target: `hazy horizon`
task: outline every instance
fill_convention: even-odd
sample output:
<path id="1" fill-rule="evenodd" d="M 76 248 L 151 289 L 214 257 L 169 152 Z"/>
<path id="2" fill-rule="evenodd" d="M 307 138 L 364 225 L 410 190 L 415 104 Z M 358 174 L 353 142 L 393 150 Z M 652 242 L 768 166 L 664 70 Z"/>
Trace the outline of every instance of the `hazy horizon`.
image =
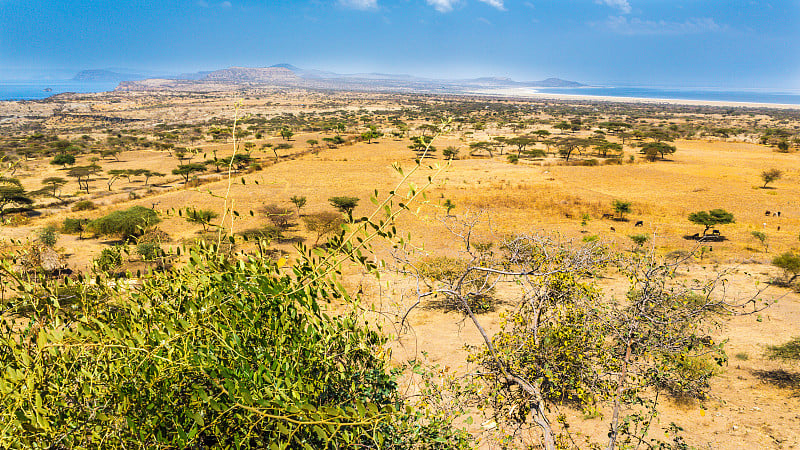
<path id="1" fill-rule="evenodd" d="M 121 0 L 112 4 L 98 0 L 0 0 L 0 80 L 67 80 L 80 70 L 125 68 L 130 71 L 164 75 L 221 69 L 232 66 L 261 67 L 287 62 L 301 68 L 346 73 L 390 73 L 442 79 L 458 79 L 494 76 L 526 81 L 555 77 L 592 85 L 791 90 L 800 90 L 800 0 L 729 2 L 719 9 L 712 2 L 644 0 L 517 1 L 505 0 L 330 0 L 275 1 L 265 5 L 253 0 L 176 0 L 154 4 L 141 0 Z"/>

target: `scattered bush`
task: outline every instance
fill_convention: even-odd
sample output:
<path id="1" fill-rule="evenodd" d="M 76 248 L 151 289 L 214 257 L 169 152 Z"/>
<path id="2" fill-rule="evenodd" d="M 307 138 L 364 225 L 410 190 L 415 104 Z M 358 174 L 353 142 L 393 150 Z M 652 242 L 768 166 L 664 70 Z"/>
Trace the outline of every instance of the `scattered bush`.
<path id="1" fill-rule="evenodd" d="M 43 228 L 38 231 L 37 240 L 42 244 L 48 247 L 54 247 L 59 239 L 59 235 L 55 227 L 51 226 L 48 226 Z"/>
<path id="2" fill-rule="evenodd" d="M 104 248 L 99 255 L 94 261 L 96 269 L 101 272 L 110 273 L 119 268 L 122 264 L 122 252 L 121 247 L 115 246 L 108 248 Z"/>
<path id="3" fill-rule="evenodd" d="M 115 235 L 125 240 L 142 235 L 151 227 L 161 221 L 157 213 L 152 209 L 140 206 L 135 206 L 125 210 L 115 211 L 101 218 L 95 220 L 89 223 L 88 227 L 99 235 Z"/>
<path id="4" fill-rule="evenodd" d="M 147 261 L 151 261 L 161 256 L 163 252 L 158 242 L 142 242 L 137 244 L 136 251 L 138 255 L 140 255 L 143 260 Z"/>
<path id="5" fill-rule="evenodd" d="M 83 231 L 85 230 L 85 226 L 87 223 L 87 219 L 65 218 L 62 224 L 61 231 L 66 234 L 78 234 L 82 236 Z"/>
<path id="6" fill-rule="evenodd" d="M 72 207 L 72 211 L 84 211 L 93 210 L 97 209 L 97 205 L 93 202 L 89 200 L 82 200 L 75 203 Z"/>
<path id="7" fill-rule="evenodd" d="M 780 281 L 782 284 L 789 285 L 800 275 L 800 254 L 795 253 L 790 251 L 782 254 L 773 259 L 772 264 L 784 271 L 784 279 Z"/>

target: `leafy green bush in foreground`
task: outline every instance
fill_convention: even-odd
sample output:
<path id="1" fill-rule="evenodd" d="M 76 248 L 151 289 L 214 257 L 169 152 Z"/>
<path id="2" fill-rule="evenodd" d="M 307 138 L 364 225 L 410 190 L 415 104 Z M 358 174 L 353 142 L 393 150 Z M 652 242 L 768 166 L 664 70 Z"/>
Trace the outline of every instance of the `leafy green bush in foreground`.
<path id="1" fill-rule="evenodd" d="M 384 337 L 360 324 L 355 315 L 327 316 L 319 304 L 343 295 L 330 278 L 306 260 L 295 265 L 289 274 L 267 259 L 225 260 L 206 248 L 192 249 L 186 267 L 154 275 L 138 289 L 105 287 L 107 282 L 72 284 L 70 306 L 64 307 L 63 287 L 44 289 L 50 294 L 23 294 L 6 306 L 12 313 L 3 315 L 0 358 L 0 447 L 5 448 L 409 448 L 465 448 L 468 442 L 443 419 L 409 407 L 401 398 L 383 357 Z M 12 316 L 27 323 L 23 330 L 14 329 Z"/>

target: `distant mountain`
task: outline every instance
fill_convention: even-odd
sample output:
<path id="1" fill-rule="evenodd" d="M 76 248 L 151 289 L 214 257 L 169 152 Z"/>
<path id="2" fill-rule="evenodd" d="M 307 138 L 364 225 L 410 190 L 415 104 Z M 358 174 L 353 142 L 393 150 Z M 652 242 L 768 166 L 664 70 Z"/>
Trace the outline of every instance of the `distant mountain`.
<path id="1" fill-rule="evenodd" d="M 140 74 L 120 73 L 102 69 L 94 69 L 92 70 L 84 70 L 76 74 L 72 79 L 75 81 L 98 82 L 115 82 L 139 80 L 147 79 L 148 76 Z"/>
<path id="2" fill-rule="evenodd" d="M 207 72 L 201 72 L 162 77 L 141 81 L 128 74 L 117 90 L 198 90 L 235 89 L 238 84 L 273 86 L 287 86 L 317 89 L 406 92 L 447 93 L 455 94 L 494 91 L 504 91 L 509 88 L 577 88 L 585 85 L 577 82 L 554 78 L 537 81 L 519 82 L 507 77 L 483 77 L 471 79 L 449 80 L 424 78 L 406 74 L 367 73 L 342 74 L 312 69 L 303 69 L 287 63 L 283 63 L 265 67 L 233 67 Z M 93 73 L 106 71 L 85 71 L 86 76 L 101 76 Z"/>
<path id="3" fill-rule="evenodd" d="M 542 87 L 571 88 L 582 87 L 587 85 L 578 82 L 560 79 L 558 78 L 548 78 L 540 81 L 530 82 L 529 86 Z"/>

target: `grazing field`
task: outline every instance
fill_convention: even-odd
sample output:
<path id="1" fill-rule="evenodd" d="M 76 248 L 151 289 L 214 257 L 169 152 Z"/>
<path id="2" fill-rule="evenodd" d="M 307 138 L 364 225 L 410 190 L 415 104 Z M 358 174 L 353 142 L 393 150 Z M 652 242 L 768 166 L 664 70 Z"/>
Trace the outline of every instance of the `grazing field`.
<path id="1" fill-rule="evenodd" d="M 663 396 L 651 433 L 665 440 L 663 428 L 675 423 L 688 444 L 702 448 L 798 448 L 800 444 L 800 368 L 798 362 L 767 358 L 767 347 L 784 343 L 800 334 L 800 300 L 795 285 L 774 283 L 785 274 L 771 263 L 775 257 L 800 248 L 800 154 L 797 149 L 800 116 L 797 111 L 598 103 L 309 92 L 299 91 L 248 92 L 238 109 L 233 93 L 171 94 L 116 93 L 68 97 L 37 103 L 0 104 L 0 115 L 17 114 L 0 129 L 8 179 L 16 179 L 33 204 L 12 200 L 3 206 L 2 244 L 8 253 L 28 251 L 42 241 L 40 230 L 51 225 L 60 235 L 52 247 L 73 275 L 96 273 L 103 250 L 125 246 L 129 254 L 105 271 L 130 275 L 182 265 L 186 254 L 176 255 L 179 245 L 230 234 L 240 251 L 253 251 L 255 244 L 242 235 L 266 237 L 276 259 L 281 255 L 296 263 L 294 246 L 322 244 L 339 230 L 318 231 L 305 219 L 336 210 L 331 197 L 356 197 L 352 226 L 376 209 L 370 198 L 384 199 L 403 179 L 393 164 L 410 171 L 420 156 L 422 165 L 408 180 L 422 187 L 433 176 L 425 200 L 418 198 L 394 221 L 399 233 L 411 236 L 405 255 L 418 261 L 432 255 L 463 258 L 458 239 L 445 224 L 476 217 L 473 242 L 498 244 L 503 238 L 520 233 L 554 236 L 575 246 L 595 241 L 622 255 L 686 259 L 673 274 L 679 283 L 712 278 L 723 272 L 715 294 L 739 300 L 755 295 L 773 305 L 756 313 L 724 315 L 711 337 L 724 344 L 727 360 L 715 369 L 705 394 L 694 397 Z M 465 375 L 478 369 L 465 346 L 482 347 L 483 339 L 462 310 L 442 307 L 426 296 L 417 304 L 415 279 L 392 269 L 399 252 L 386 241 L 376 241 L 369 259 L 387 261 L 379 282 L 355 265 L 344 266 L 344 286 L 367 307 L 361 318 L 390 334 L 391 364 L 398 368 L 414 360 L 438 365 L 435 376 Z M 605 442 L 611 410 L 606 402 L 590 415 L 569 402 L 553 402 L 552 417 L 564 412 L 576 441 Z M 88 222 L 137 205 L 158 213 L 157 234 L 148 222 L 128 241 L 113 233 L 101 233 Z M 503 316 L 517 310 L 518 287 L 504 281 L 492 293 L 498 304 L 478 316 L 489 334 L 500 332 Z M 630 285 L 622 272 L 609 269 L 591 281 L 609 298 L 625 299 Z M 467 428 L 481 440 L 476 445 L 492 449 L 496 430 L 489 413 L 480 419 L 477 407 L 471 410 L 477 419 Z M 734 221 L 707 227 L 689 220 L 692 213 L 717 209 L 731 213 Z M 146 257 L 139 248 L 141 235 L 155 235 L 166 256 Z M 419 377 L 408 373 L 399 380 L 407 395 L 417 393 Z M 673 150 L 663 155 L 644 153 L 648 143 L 666 143 Z M 539 442 L 535 426 L 514 437 L 518 442 Z M 65 219 L 86 219 L 82 233 L 65 230 Z M 83 189 L 73 170 L 92 166 Z M 209 211 L 208 220 L 188 221 L 189 211 Z M 52 164 L 56 155 L 74 155 L 73 164 Z M 781 175 L 769 183 L 761 175 L 769 169 L 779 169 Z M 79 201 L 92 201 L 92 209 L 74 211 Z M 192 164 L 202 165 L 185 177 L 178 172 Z M 341 312 L 348 305 L 332 303 L 330 310 Z M 84 104 L 93 115 L 68 112 L 81 111 Z M 63 178 L 55 188 L 47 179 Z"/>

